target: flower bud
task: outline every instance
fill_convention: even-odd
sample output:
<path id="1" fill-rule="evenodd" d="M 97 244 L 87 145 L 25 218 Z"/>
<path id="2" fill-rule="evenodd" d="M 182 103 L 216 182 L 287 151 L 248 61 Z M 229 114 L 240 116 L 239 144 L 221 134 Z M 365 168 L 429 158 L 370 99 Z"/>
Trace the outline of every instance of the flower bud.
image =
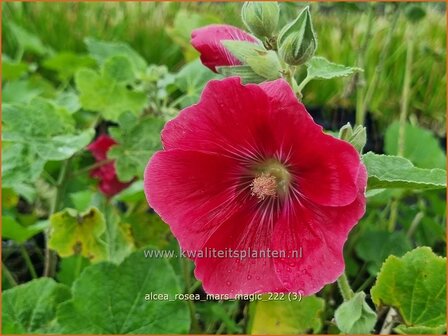
<path id="1" fill-rule="evenodd" d="M 339 132 L 339 138 L 348 142 L 352 144 L 359 153 L 362 153 L 362 151 L 367 141 L 367 137 L 366 128 L 360 125 L 357 126 L 353 129 L 350 123 L 348 123 L 342 127 Z"/>
<path id="2" fill-rule="evenodd" d="M 317 46 L 317 39 L 314 32 L 309 7 L 305 7 L 294 21 L 284 27 L 281 31 L 278 38 L 279 54 L 284 62 L 290 65 L 300 65 L 306 63 L 315 53 Z"/>
<path id="3" fill-rule="evenodd" d="M 244 3 L 241 14 L 242 20 L 248 29 L 255 35 L 260 38 L 264 37 L 269 38 L 274 34 L 277 28 L 279 17 L 279 7 L 277 2 L 251 2 L 249 1 Z"/>

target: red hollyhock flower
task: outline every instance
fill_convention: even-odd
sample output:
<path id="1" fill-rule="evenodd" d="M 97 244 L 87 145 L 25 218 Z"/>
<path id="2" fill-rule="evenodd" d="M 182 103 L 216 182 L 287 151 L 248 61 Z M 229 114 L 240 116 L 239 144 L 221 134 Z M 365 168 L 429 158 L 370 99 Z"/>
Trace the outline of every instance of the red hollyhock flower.
<path id="1" fill-rule="evenodd" d="M 365 212 L 366 171 L 354 146 L 323 132 L 321 127 L 315 123 L 283 79 L 258 85 L 242 85 L 239 78 L 228 78 L 220 81 L 209 81 L 199 103 L 183 110 L 178 117 L 167 123 L 162 133 L 163 150 L 156 153 L 149 162 L 145 172 L 145 192 L 150 205 L 170 227 L 185 252 L 197 251 L 196 257 L 190 254 L 196 266 L 194 273 L 208 293 L 232 295 L 266 292 L 302 292 L 305 296 L 319 291 L 324 285 L 335 281 L 344 270 L 343 247 L 349 232 Z M 221 256 L 230 249 L 240 251 L 258 251 L 258 257 L 241 259 L 229 254 L 224 257 L 209 257 L 213 249 L 222 251 Z M 210 253 L 204 259 L 198 251 L 203 251 L 203 257 L 207 248 Z M 271 250 L 270 258 L 260 252 Z"/>
<path id="2" fill-rule="evenodd" d="M 96 168 L 92 169 L 90 175 L 99 179 L 100 180 L 99 187 L 100 191 L 108 197 L 111 197 L 128 187 L 131 183 L 123 183 L 118 180 L 113 162 L 109 162 L 102 165 Z M 87 148 L 92 154 L 97 162 L 103 161 L 107 159 L 107 153 L 110 148 L 111 147 L 116 144 L 116 141 L 107 135 L 100 135 L 95 141 L 90 144 Z"/>
<path id="3" fill-rule="evenodd" d="M 235 40 L 246 41 L 254 43 L 258 43 L 257 39 L 251 35 L 240 29 L 229 25 L 210 25 L 194 30 L 192 33 L 191 43 L 195 49 L 197 49 L 201 54 L 200 58 L 203 64 L 215 72 L 217 72 L 216 67 L 219 66 L 226 66 L 239 65 L 242 63 L 227 50 L 221 42 L 224 40 Z"/>

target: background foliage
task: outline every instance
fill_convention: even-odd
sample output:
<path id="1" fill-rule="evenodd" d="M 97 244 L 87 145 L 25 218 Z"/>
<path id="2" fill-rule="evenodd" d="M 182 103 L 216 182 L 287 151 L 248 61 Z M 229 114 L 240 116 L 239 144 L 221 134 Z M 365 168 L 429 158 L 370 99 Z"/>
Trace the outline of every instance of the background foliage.
<path id="1" fill-rule="evenodd" d="M 145 301 L 144 294 L 151 292 L 205 294 L 192 275 L 192 264 L 187 260 L 143 259 L 142 248 L 177 250 L 177 244 L 168 227 L 148 206 L 143 193 L 142 172 L 149 157 L 160 148 L 159 134 L 164 122 L 176 116 L 179 110 L 196 102 L 205 83 L 216 76 L 199 62 L 189 42 L 191 30 L 210 23 L 227 23 L 242 27 L 239 3 L 9 3 L 3 4 L 2 37 L 3 42 L 2 67 L 2 245 L 3 333 L 10 333 L 287 333 L 376 333 L 385 328 L 400 333 L 443 333 L 446 327 L 445 314 L 446 280 L 444 271 L 446 248 L 445 172 L 436 169 L 430 174 L 420 169 L 445 168 L 446 54 L 445 4 L 424 4 L 426 16 L 412 27 L 408 19 L 406 4 L 311 3 L 313 21 L 319 40 L 318 55 L 337 63 L 364 68 L 362 75 L 311 82 L 303 91 L 303 100 L 317 122 L 334 132 L 349 121 L 354 123 L 356 110 L 366 108 L 368 139 L 365 152 L 405 156 L 398 158 L 364 156 L 367 165 L 371 159 L 367 213 L 351 234 L 344 250 L 349 281 L 357 294 L 343 304 L 335 284 L 328 285 L 320 292 L 299 302 L 272 301 L 186 302 Z M 86 147 L 96 136 L 107 132 L 119 143 L 108 152 L 108 160 L 114 160 L 119 181 L 131 183 L 129 187 L 110 199 L 99 192 L 98 182 L 88 174 L 96 164 Z M 402 154 L 398 148 L 398 122 L 406 68 L 407 40 L 411 34 L 415 41 L 409 97 L 409 108 Z M 295 17 L 304 3 L 281 3 L 281 26 Z M 297 77 L 303 79 L 306 74 L 305 66 Z M 403 284 L 394 289 L 388 286 L 391 282 Z M 409 179 L 402 181 L 402 171 L 407 171 Z M 396 176 L 388 167 L 398 167 Z M 410 299 L 408 293 L 414 289 L 416 294 Z M 393 323 L 389 326 L 386 322 L 391 315 Z M 360 102 L 359 93 L 368 98 Z"/>

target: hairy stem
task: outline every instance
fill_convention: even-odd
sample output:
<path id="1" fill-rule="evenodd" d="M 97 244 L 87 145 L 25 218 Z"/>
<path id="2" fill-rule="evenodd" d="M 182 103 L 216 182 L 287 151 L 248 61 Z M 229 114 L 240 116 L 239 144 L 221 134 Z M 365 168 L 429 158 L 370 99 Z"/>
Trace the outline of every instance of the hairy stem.
<path id="1" fill-rule="evenodd" d="M 337 282 L 342 296 L 345 302 L 351 299 L 354 295 L 354 293 L 349 284 L 348 279 L 345 273 L 345 272 L 338 278 Z"/>

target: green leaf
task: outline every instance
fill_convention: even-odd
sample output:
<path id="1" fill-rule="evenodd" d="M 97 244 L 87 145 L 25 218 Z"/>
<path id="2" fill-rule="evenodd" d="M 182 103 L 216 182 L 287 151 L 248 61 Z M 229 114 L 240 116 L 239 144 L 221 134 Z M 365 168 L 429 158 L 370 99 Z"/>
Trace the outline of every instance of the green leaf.
<path id="1" fill-rule="evenodd" d="M 20 189 L 29 188 L 29 183 L 35 183 L 44 169 L 45 161 L 41 158 L 31 149 L 24 144 L 20 143 L 13 143 L 4 141 L 2 145 L 2 187 L 10 187 L 17 191 L 16 186 Z"/>
<path id="2" fill-rule="evenodd" d="M 82 214 L 73 209 L 66 209 L 60 212 L 53 214 L 50 218 L 51 231 L 50 234 L 49 247 L 54 250 L 62 257 L 67 257 L 76 254 L 80 254 L 94 262 L 101 261 L 107 257 L 106 243 L 99 238 L 106 229 L 105 219 L 101 212 L 95 208 L 91 208 Z"/>
<path id="3" fill-rule="evenodd" d="M 27 226 L 23 226 L 16 221 L 15 219 L 10 216 L 2 216 L 2 237 L 14 240 L 20 243 L 23 243 L 35 235 L 41 232 L 47 228 L 49 224 L 48 221 L 39 221 L 32 225 Z"/>
<path id="4" fill-rule="evenodd" d="M 433 253 L 429 247 L 418 247 L 399 258 L 392 256 L 388 257 L 382 267 L 375 284 L 371 290 L 372 299 L 376 306 L 390 306 L 395 308 L 400 314 L 405 327 L 418 327 L 439 328 L 446 327 L 446 258 L 439 257 Z"/>
<path id="5" fill-rule="evenodd" d="M 128 57 L 121 55 L 116 55 L 111 57 L 105 61 L 102 67 L 102 74 L 104 78 L 108 78 L 116 81 L 120 83 L 130 83 L 136 79 L 136 75 L 131 62 Z"/>
<path id="6" fill-rule="evenodd" d="M 54 55 L 44 60 L 42 64 L 44 68 L 57 72 L 59 79 L 66 81 L 71 79 L 79 69 L 88 67 L 89 69 L 95 65 L 95 60 L 89 56 L 84 54 L 77 54 L 70 52 L 62 52 Z"/>
<path id="7" fill-rule="evenodd" d="M 41 278 L 13 288 L 3 292 L 2 299 L 2 328 L 3 334 L 24 334 L 37 333 L 42 334 L 50 332 L 52 330 L 56 312 L 56 306 L 70 298 L 70 292 L 69 288 L 61 284 L 57 284 L 52 278 Z"/>
<path id="8" fill-rule="evenodd" d="M 203 66 L 199 59 L 196 60 L 185 65 L 182 68 L 176 75 L 174 83 L 178 89 L 182 91 L 185 95 L 181 105 L 182 108 L 193 104 L 197 102 L 202 91 L 204 87 L 207 82 L 213 79 L 218 78 L 218 76 L 207 68 Z"/>
<path id="9" fill-rule="evenodd" d="M 29 155 L 37 154 L 42 160 L 65 160 L 86 146 L 91 140 L 94 134 L 93 128 L 80 132 L 74 130 L 74 121 L 70 114 L 64 109 L 59 109 L 50 102 L 40 98 L 36 98 L 28 104 L 3 104 L 3 122 L 4 128 L 2 136 L 4 141 L 8 141 L 24 144 L 22 151 L 26 148 Z"/>
<path id="10" fill-rule="evenodd" d="M 20 26 L 10 21 L 8 23 L 8 28 L 15 38 L 17 42 L 25 51 L 29 51 L 38 55 L 42 55 L 46 54 L 49 50 L 42 42 L 38 36 L 31 33 Z"/>
<path id="11" fill-rule="evenodd" d="M 59 264 L 59 269 L 56 275 L 56 278 L 59 282 L 68 286 L 71 286 L 74 281 L 75 281 L 82 271 L 85 268 L 91 264 L 88 259 L 79 255 L 75 255 L 65 258 L 61 258 Z"/>
<path id="12" fill-rule="evenodd" d="M 87 48 L 91 56 L 101 65 L 108 59 L 113 56 L 123 56 L 129 59 L 133 67 L 135 72 L 144 72 L 147 66 L 146 61 L 133 49 L 127 44 L 120 42 L 109 42 L 98 40 L 89 36 L 85 41 Z"/>
<path id="13" fill-rule="evenodd" d="M 43 91 L 39 88 L 34 86 L 30 80 L 26 79 L 20 79 L 22 80 L 7 81 L 2 87 L 2 104 L 9 103 L 29 103 L 33 99 L 40 95 Z"/>
<path id="14" fill-rule="evenodd" d="M 5 81 L 12 81 L 20 79 L 23 76 L 28 72 L 28 66 L 26 63 L 20 62 L 14 62 L 8 59 L 5 59 L 5 55 L 2 55 L 2 80 Z"/>
<path id="15" fill-rule="evenodd" d="M 396 333 L 410 335 L 408 334 L 425 335 L 433 334 L 442 335 L 446 334 L 446 325 L 441 325 L 437 327 L 433 327 L 415 326 L 407 327 L 404 325 L 400 325 L 394 329 L 394 331 L 398 332 Z"/>
<path id="16" fill-rule="evenodd" d="M 442 169 L 424 169 L 415 167 L 410 161 L 404 158 L 396 156 L 379 155 L 371 152 L 363 155 L 363 161 L 366 166 L 368 173 L 368 185 L 369 189 L 388 188 L 427 189 L 437 189 L 446 188 L 446 171 Z"/>
<path id="17" fill-rule="evenodd" d="M 162 249 L 168 246 L 169 237 L 172 237 L 169 227 L 157 214 L 148 214 L 147 209 L 141 209 L 140 211 L 136 211 L 125 218 L 125 222 L 131 224 L 133 238 L 137 247 L 142 247 L 153 246 Z"/>
<path id="18" fill-rule="evenodd" d="M 349 67 L 342 65 L 333 63 L 329 61 L 323 57 L 316 56 L 306 63 L 307 69 L 307 76 L 311 79 L 329 79 L 337 77 L 343 77 L 354 74 L 354 73 L 359 71 L 363 71 L 362 69 L 355 67 Z"/>
<path id="19" fill-rule="evenodd" d="M 376 313 L 369 306 L 366 301 L 366 294 L 363 292 L 358 292 L 351 299 L 341 304 L 335 311 L 334 316 L 338 328 L 345 334 L 370 334 L 376 322 Z"/>
<path id="20" fill-rule="evenodd" d="M 344 334 L 370 334 L 375 325 L 377 318 L 376 314 L 365 301 L 366 296 L 364 292 L 359 292 L 354 295 L 354 297 L 340 305 L 335 312 L 335 320 L 338 327 Z"/>
<path id="21" fill-rule="evenodd" d="M 142 178 L 146 166 L 148 161 L 155 151 L 161 148 L 160 139 L 160 133 L 164 124 L 163 118 L 149 116 L 143 119 L 131 126 L 125 121 L 124 116 L 120 121 L 120 127 L 114 135 L 118 145 L 112 147 L 108 153 L 108 158 L 115 160 L 115 165 L 118 178 L 122 181 L 129 181 L 136 176 Z M 128 113 L 127 117 L 131 116 Z"/>
<path id="22" fill-rule="evenodd" d="M 280 301 L 276 300 L 264 301 L 259 301 L 255 303 L 255 308 L 250 334 L 298 334 L 307 333 L 311 330 L 315 333 L 319 333 L 322 327 L 322 319 L 321 315 L 324 310 L 325 303 L 323 299 L 312 296 L 307 296 L 298 301 Z"/>
<path id="23" fill-rule="evenodd" d="M 410 241 L 403 232 L 373 231 L 367 230 L 369 231 L 364 232 L 360 239 L 356 243 L 355 249 L 358 256 L 367 263 L 367 269 L 371 275 L 375 276 L 379 271 L 384 260 L 390 255 L 394 255 L 398 257 L 402 256 L 402 255 L 413 248 Z"/>
<path id="24" fill-rule="evenodd" d="M 189 312 L 185 301 L 174 300 L 174 294 L 181 292 L 175 275 L 167 260 L 163 259 L 146 259 L 142 251 L 138 251 L 130 256 L 119 266 L 109 262 L 99 263 L 86 268 L 74 283 L 72 289 L 73 299 L 61 305 L 58 310 L 57 317 L 62 333 L 78 334 L 82 333 L 97 334 L 174 334 L 187 333 L 190 325 Z M 145 300 L 145 294 L 167 294 L 171 300 Z"/>
<path id="25" fill-rule="evenodd" d="M 71 91 L 68 91 L 60 92 L 56 98 L 55 99 L 55 104 L 61 107 L 66 109 L 68 112 L 72 114 L 80 110 L 81 108 L 78 95 L 73 91 L 69 90 Z"/>
<path id="26" fill-rule="evenodd" d="M 104 239 L 107 245 L 108 255 L 108 260 L 113 262 L 118 263 L 122 262 L 129 254 L 135 250 L 135 247 L 130 224 L 124 223 L 121 219 L 117 211 L 113 208 L 111 209 L 106 209 L 106 230 L 104 235 Z"/>
<path id="27" fill-rule="evenodd" d="M 216 68 L 218 72 L 226 77 L 235 76 L 239 76 L 244 84 L 251 83 L 260 83 L 266 80 L 266 79 L 255 72 L 250 66 L 246 65 L 239 65 L 237 66 L 222 66 Z"/>
<path id="28" fill-rule="evenodd" d="M 82 69 L 77 72 L 75 78 L 76 86 L 80 94 L 80 101 L 83 108 L 87 110 L 95 111 L 101 113 L 104 118 L 108 120 L 117 121 L 122 113 L 129 111 L 136 115 L 142 112 L 147 102 L 146 94 L 143 92 L 129 90 L 123 82 L 110 78 L 110 76 L 105 74 L 110 74 L 111 69 L 108 70 L 103 68 L 101 74 L 89 69 Z"/>
<path id="29" fill-rule="evenodd" d="M 246 60 L 247 64 L 254 70 L 254 72 L 268 80 L 274 80 L 280 78 L 282 69 L 281 65 L 276 53 L 271 50 L 266 53 L 261 55 L 253 56 L 249 56 Z"/>
<path id="30" fill-rule="evenodd" d="M 254 57 L 267 54 L 267 50 L 261 45 L 252 43 L 247 41 L 231 40 L 222 40 L 221 42 L 228 51 L 240 61 L 244 64 L 246 64 L 249 57 Z"/>
<path id="31" fill-rule="evenodd" d="M 404 145 L 403 156 L 419 167 L 424 168 L 446 168 L 446 160 L 444 151 L 441 147 L 438 140 L 430 131 L 423 128 L 406 123 L 404 130 Z M 399 122 L 394 122 L 386 130 L 384 139 L 385 143 L 385 153 L 391 155 L 398 155 Z"/>
<path id="32" fill-rule="evenodd" d="M 75 208 L 80 212 L 85 211 L 89 206 L 92 202 L 93 196 L 94 196 L 92 191 L 88 190 L 84 190 L 73 193 L 70 194 L 70 199 Z"/>

